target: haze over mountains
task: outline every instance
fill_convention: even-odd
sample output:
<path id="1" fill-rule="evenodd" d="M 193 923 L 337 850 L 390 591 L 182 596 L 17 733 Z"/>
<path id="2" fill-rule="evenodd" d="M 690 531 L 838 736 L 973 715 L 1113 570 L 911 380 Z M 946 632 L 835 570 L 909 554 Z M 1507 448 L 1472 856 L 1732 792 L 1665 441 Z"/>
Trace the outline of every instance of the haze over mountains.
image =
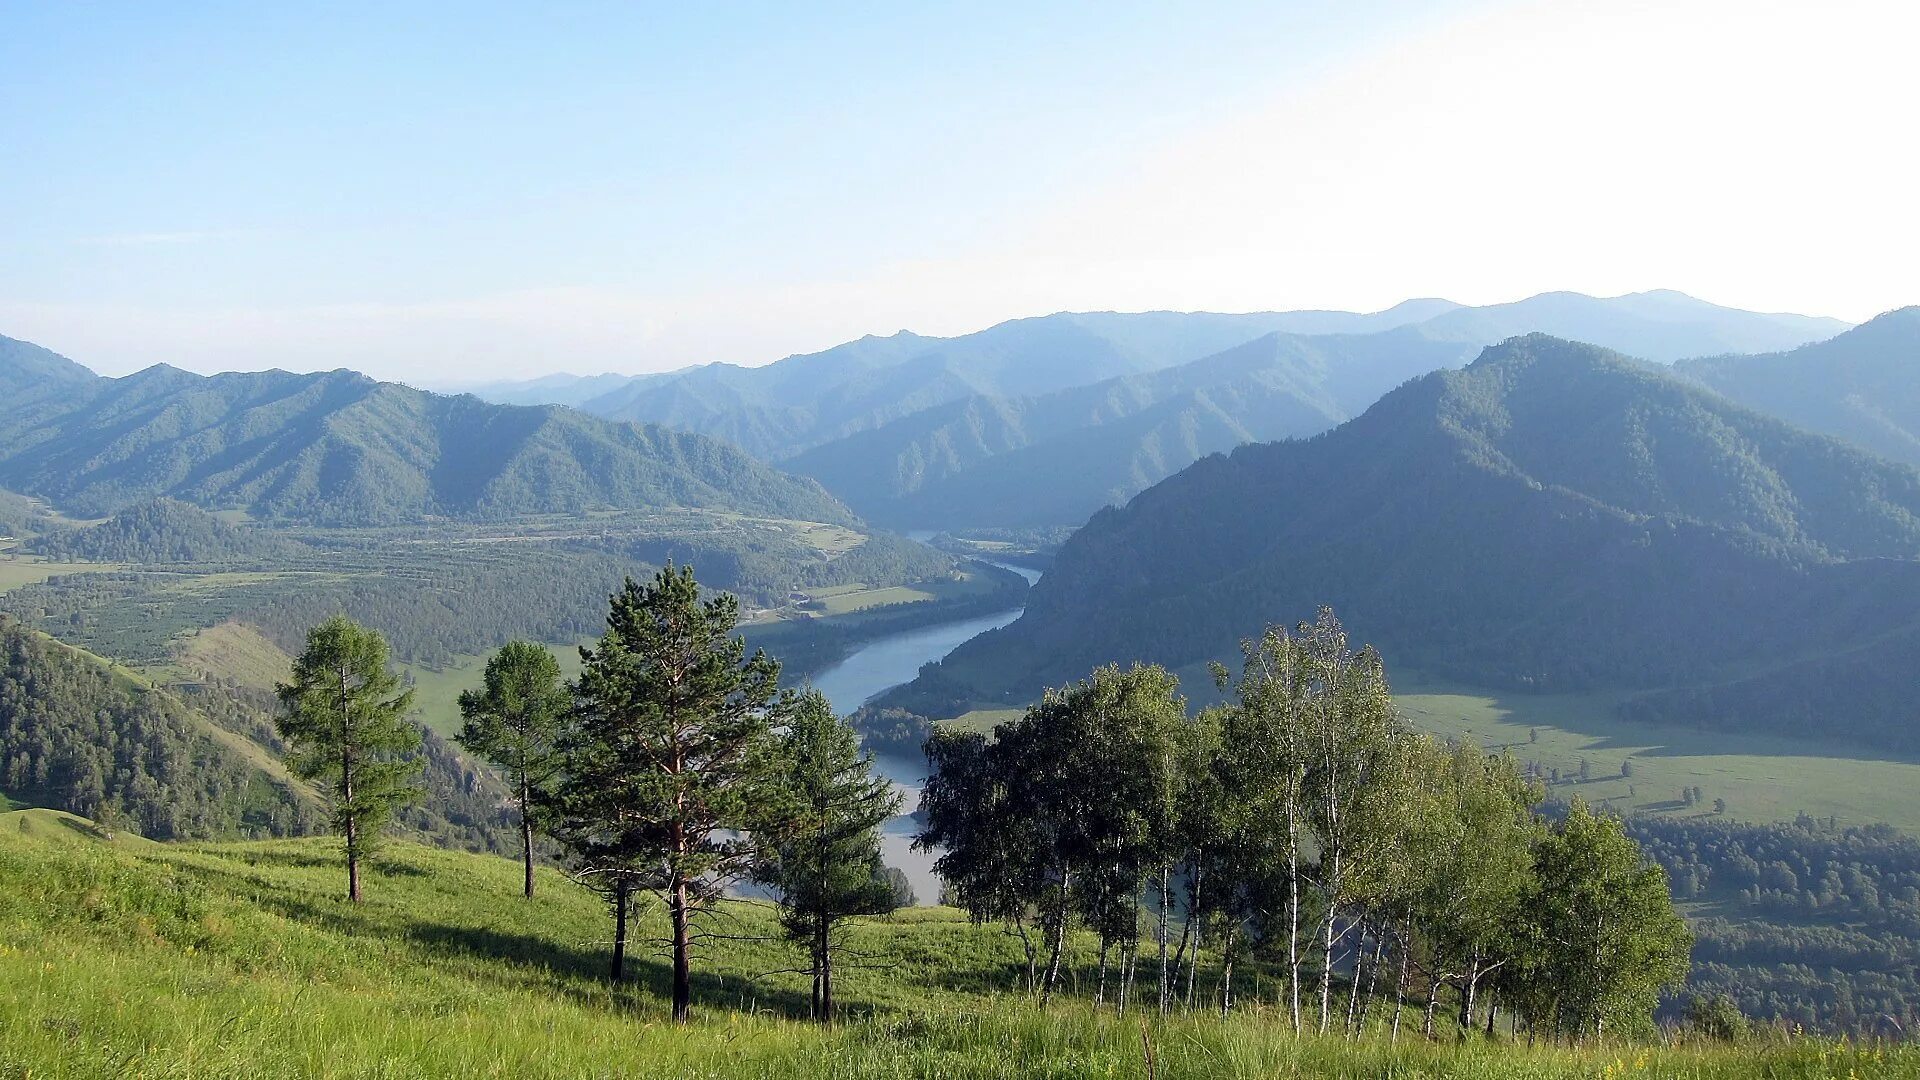
<path id="1" fill-rule="evenodd" d="M 81 516 L 99 516 L 164 495 L 210 508 L 244 510 L 255 517 L 335 524 L 404 523 L 435 515 L 493 518 L 521 514 L 668 506 L 706 507 L 774 517 L 849 523 L 854 515 L 815 483 L 776 471 L 730 446 L 697 434 L 606 420 L 563 408 L 496 405 L 470 396 L 437 395 L 343 370 L 308 374 L 268 371 L 202 376 L 162 365 L 112 380 L 36 346 L 0 338 L 0 388 L 13 404 L 0 418 L 0 487 L 45 498 Z"/>
<path id="2" fill-rule="evenodd" d="M 1920 747 L 1920 727 L 1910 723 L 1920 646 L 1920 472 L 1744 408 L 1663 371 L 1596 347 L 1532 334 L 1488 349 L 1467 369 L 1436 372 L 1392 392 L 1358 418 L 1314 439 L 1249 446 L 1204 460 L 1091 521 L 1068 541 L 1017 623 L 969 643 L 923 680 L 927 687 L 1015 701 L 1098 663 L 1139 659 L 1181 666 L 1233 654 L 1235 640 L 1330 604 L 1395 667 L 1476 685 L 1543 690 L 1624 689 L 1633 715 L 1749 729 L 1831 733 L 1909 750 Z M 1898 312 L 1845 335 L 1858 341 L 1913 340 L 1914 320 Z"/>
<path id="3" fill-rule="evenodd" d="M 1352 416 L 1405 379 L 1470 360 L 1480 347 L 1535 330 L 1590 341 L 1658 362 L 1709 354 L 1784 349 L 1831 336 L 1847 326 L 1838 320 L 1742 312 L 1664 290 L 1604 299 L 1554 292 L 1507 304 L 1472 308 L 1437 299 L 1411 300 L 1372 315 L 1341 312 L 1062 314 L 1008 322 L 958 338 L 871 337 L 757 368 L 713 365 L 637 379 L 606 394 L 581 398 L 578 385 L 555 379 L 489 391 L 497 396 L 566 398 L 587 411 L 707 433 L 822 482 L 867 518 L 900 528 L 1072 525 L 1208 454 L 1250 441 L 1313 434 Z M 604 375 L 579 385 L 604 386 Z"/>

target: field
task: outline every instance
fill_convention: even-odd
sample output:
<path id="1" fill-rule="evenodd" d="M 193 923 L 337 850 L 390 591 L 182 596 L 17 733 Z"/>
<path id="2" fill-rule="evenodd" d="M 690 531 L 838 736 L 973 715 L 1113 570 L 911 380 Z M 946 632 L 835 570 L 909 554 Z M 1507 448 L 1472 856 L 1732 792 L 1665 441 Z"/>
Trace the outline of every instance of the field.
<path id="1" fill-rule="evenodd" d="M 401 665 L 400 669 L 412 682 L 415 694 L 414 703 L 417 717 L 423 725 L 445 737 L 451 737 L 460 730 L 462 723 L 458 702 L 461 692 L 481 687 L 487 655 L 459 657 L 455 662 L 435 668 L 419 665 Z M 572 645 L 550 645 L 564 678 L 577 678 L 581 665 L 578 649 Z"/>
<path id="2" fill-rule="evenodd" d="M 0 593 L 25 585 L 37 584 L 58 575 L 120 569 L 116 564 L 50 561 L 30 556 L 0 559 Z"/>
<path id="3" fill-rule="evenodd" d="M 1603 696 L 1500 695 L 1403 679 L 1397 682 L 1396 701 L 1416 727 L 1474 743 L 1558 770 L 1563 781 L 1552 789 L 1556 797 L 1582 796 L 1592 803 L 1610 803 L 1620 810 L 1711 817 L 1715 799 L 1724 799 L 1728 817 L 1759 823 L 1794 819 L 1799 813 L 1856 824 L 1883 822 L 1909 832 L 1920 832 L 1920 763 L 1888 759 L 1886 752 L 1772 736 L 1624 723 L 1612 711 L 1612 700 Z M 1687 806 L 1680 793 L 1688 786 L 1701 788 L 1699 805 Z M 1590 780 L 1579 780 L 1581 761 L 1587 762 Z M 1631 776 L 1622 776 L 1622 764 L 1630 766 Z"/>
<path id="4" fill-rule="evenodd" d="M 378 861 L 364 906 L 344 903 L 336 844 L 319 840 L 170 847 L 102 843 L 85 828 L 9 814 L 0 824 L 0 1026 L 0 1077 L 440 1076 L 1083 1077 L 1389 1076 L 1400 1077 L 1894 1077 L 1920 1070 L 1915 1052 L 1798 1039 L 1735 1048 L 1613 1045 L 1568 1049 L 1404 1037 L 1394 1046 L 1378 1031 L 1357 1042 L 1294 1036 L 1250 996 L 1236 1017 L 1118 1015 L 1093 1008 L 1082 991 L 1047 1011 L 1007 988 L 1016 948 L 998 929 L 972 927 L 948 909 L 925 909 L 859 926 L 853 944 L 866 958 L 845 972 L 846 1022 L 828 1029 L 797 1019 L 804 977 L 771 973 L 794 963 L 784 944 L 762 938 L 771 926 L 766 908 L 744 904 L 696 966 L 696 1022 L 683 1030 L 666 1023 L 658 958 L 642 954 L 634 982 L 613 988 L 602 977 L 608 920 L 599 899 L 545 870 L 536 901 L 518 899 L 513 862 L 396 844 Z M 647 911 L 639 933 L 659 933 L 660 912 Z"/>

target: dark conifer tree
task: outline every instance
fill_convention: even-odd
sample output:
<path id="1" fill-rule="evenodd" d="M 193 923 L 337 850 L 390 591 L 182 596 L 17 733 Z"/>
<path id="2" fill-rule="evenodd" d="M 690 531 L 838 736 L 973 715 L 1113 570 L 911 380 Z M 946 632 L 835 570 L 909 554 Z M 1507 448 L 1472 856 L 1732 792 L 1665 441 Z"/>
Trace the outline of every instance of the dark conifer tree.
<path id="1" fill-rule="evenodd" d="M 333 823 L 344 839 L 350 901 L 362 899 L 360 863 L 376 846 L 380 831 L 397 809 L 421 793 L 414 783 L 421 765 L 413 755 L 421 743 L 421 731 L 406 718 L 414 696 L 388 666 L 388 645 L 381 635 L 340 615 L 311 628 L 304 652 L 295 660 L 291 681 L 276 688 L 284 709 L 277 730 L 293 746 L 287 761 L 296 773 L 318 784 L 329 801 Z"/>

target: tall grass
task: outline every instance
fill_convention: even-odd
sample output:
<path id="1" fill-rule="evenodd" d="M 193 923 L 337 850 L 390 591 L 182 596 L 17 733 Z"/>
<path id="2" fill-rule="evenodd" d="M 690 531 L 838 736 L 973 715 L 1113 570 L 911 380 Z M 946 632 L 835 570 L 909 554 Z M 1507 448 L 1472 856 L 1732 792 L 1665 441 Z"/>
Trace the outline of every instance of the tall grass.
<path id="1" fill-rule="evenodd" d="M 1046 1012 L 1007 987 L 1018 949 L 994 928 L 973 928 L 947 911 L 918 911 L 864 926 L 855 943 L 865 963 L 848 970 L 843 994 L 856 1018 L 828 1030 L 801 1020 L 805 985 L 797 975 L 757 976 L 795 963 L 782 944 L 754 938 L 772 931 L 766 911 L 748 904 L 722 925 L 703 962 L 696 1023 L 683 1030 L 667 1022 L 661 965 L 646 957 L 635 985 L 613 989 L 601 977 L 607 922 L 598 899 L 548 872 L 533 903 L 515 896 L 515 866 L 504 860 L 398 845 L 383 857 L 365 906 L 345 904 L 334 844 L 306 841 L 134 850 L 43 843 L 0 831 L 0 1077 L 703 1077 L 1556 1077 L 1819 1077 L 1920 1076 L 1920 1054 L 1805 1039 L 1740 1047 L 1620 1045 L 1566 1049 L 1477 1041 L 1295 1038 L 1278 1017 L 1254 1006 L 1225 1021 L 1209 1016 L 1118 1016 L 1072 999 Z M 662 920 L 655 911 L 642 918 L 642 934 L 658 934 Z"/>

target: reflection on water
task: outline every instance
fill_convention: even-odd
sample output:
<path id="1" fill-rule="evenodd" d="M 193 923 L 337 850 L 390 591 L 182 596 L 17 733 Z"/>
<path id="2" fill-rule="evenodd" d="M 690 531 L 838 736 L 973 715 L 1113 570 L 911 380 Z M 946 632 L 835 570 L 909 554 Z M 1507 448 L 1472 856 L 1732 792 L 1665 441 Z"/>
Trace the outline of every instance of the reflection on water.
<path id="1" fill-rule="evenodd" d="M 867 643 L 810 680 L 813 686 L 824 694 L 840 714 L 850 713 L 878 694 L 913 679 L 922 665 L 942 658 L 973 636 L 1009 624 L 1020 616 L 1021 608 L 1004 612 L 900 632 Z M 918 826 L 905 815 L 890 820 L 883 828 L 882 851 L 885 862 L 906 872 L 921 905 L 938 902 L 938 882 L 932 872 L 933 854 L 912 851 L 910 838 Z M 876 757 L 876 771 L 889 779 L 902 794 L 908 814 L 917 806 L 925 772 L 923 759 L 884 755 Z M 1041 573 L 1024 567 L 993 563 L 1018 573 L 1030 583 L 1037 581 Z"/>

